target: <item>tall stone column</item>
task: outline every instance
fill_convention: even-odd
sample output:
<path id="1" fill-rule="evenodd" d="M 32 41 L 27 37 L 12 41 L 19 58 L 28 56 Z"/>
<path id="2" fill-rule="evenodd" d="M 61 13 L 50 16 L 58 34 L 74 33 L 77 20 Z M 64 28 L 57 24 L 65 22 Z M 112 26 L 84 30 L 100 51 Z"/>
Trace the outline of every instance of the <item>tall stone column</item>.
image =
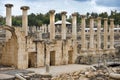
<path id="1" fill-rule="evenodd" d="M 62 27 L 61 25 L 62 29 L 62 39 L 65 40 L 66 40 L 66 29 L 67 31 L 66 26 L 66 16 L 67 12 L 63 11 L 62 13 L 61 11 L 62 19 Z"/>
<path id="2" fill-rule="evenodd" d="M 75 40 L 77 39 L 77 13 L 73 13 L 72 16 L 72 39 Z"/>
<path id="3" fill-rule="evenodd" d="M 90 17 L 90 45 L 89 50 L 92 50 L 93 52 L 94 48 L 94 28 L 93 30 L 94 26 L 94 21 L 93 17 Z"/>
<path id="4" fill-rule="evenodd" d="M 13 4 L 5 4 L 6 10 L 6 25 L 12 26 L 12 18 L 11 13 L 11 9 L 13 6 Z"/>
<path id="5" fill-rule="evenodd" d="M 97 50 L 101 50 L 101 17 L 98 17 L 97 20 L 98 21 L 97 26 Z"/>
<path id="6" fill-rule="evenodd" d="M 6 25 L 11 26 L 12 26 L 12 22 L 11 9 L 13 6 L 13 4 L 5 4 L 6 10 Z M 11 36 L 11 33 L 8 31 L 6 31 L 6 40 L 7 42 L 9 38 L 10 40 Z"/>
<path id="7" fill-rule="evenodd" d="M 27 10 L 30 8 L 27 6 L 23 6 L 21 7 L 22 13 L 22 27 L 24 31 L 25 29 L 25 36 L 28 36 L 28 21 Z"/>
<path id="8" fill-rule="evenodd" d="M 104 50 L 107 50 L 108 46 L 107 41 L 108 43 L 108 18 L 104 18 Z"/>
<path id="9" fill-rule="evenodd" d="M 85 30 L 86 24 L 85 19 L 86 19 L 85 15 L 80 16 L 82 17 L 81 24 L 81 49 L 82 51 L 86 50 L 86 39 Z"/>
<path id="10" fill-rule="evenodd" d="M 114 49 L 114 19 L 110 19 L 110 49 Z"/>
<path id="11" fill-rule="evenodd" d="M 56 39 L 55 38 L 55 23 L 54 25 L 55 21 L 55 14 L 54 16 L 55 10 L 51 10 L 49 11 L 50 17 L 50 40 Z"/>

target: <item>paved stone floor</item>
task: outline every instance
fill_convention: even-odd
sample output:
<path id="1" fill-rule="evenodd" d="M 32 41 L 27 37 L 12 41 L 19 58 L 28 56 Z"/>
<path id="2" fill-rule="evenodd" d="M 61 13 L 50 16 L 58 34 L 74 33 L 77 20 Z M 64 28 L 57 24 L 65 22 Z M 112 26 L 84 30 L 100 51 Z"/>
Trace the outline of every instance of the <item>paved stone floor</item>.
<path id="1" fill-rule="evenodd" d="M 3 79 L 5 80 L 12 79 L 14 78 L 14 76 L 6 74 L 0 74 L 0 80 L 4 80 Z"/>
<path id="2" fill-rule="evenodd" d="M 70 64 L 68 65 L 54 66 L 50 66 L 50 75 L 51 73 L 53 77 L 54 76 L 64 73 L 75 72 L 73 71 L 83 70 L 90 67 L 90 65 L 86 65 L 74 64 Z M 32 72 L 34 72 L 38 74 L 45 74 L 46 72 L 46 68 L 45 67 L 42 67 L 38 68 L 30 68 L 23 70 L 16 70 L 18 69 L 10 70 L 5 70 L 7 69 L 3 70 L 0 70 L 0 80 L 7 78 L 11 78 L 16 76 L 14 75 L 20 73 L 26 74 Z"/>
<path id="3" fill-rule="evenodd" d="M 86 65 L 74 64 L 70 64 L 68 65 L 54 66 L 50 66 L 50 74 L 52 74 L 54 76 L 64 73 L 75 72 L 73 71 L 83 70 L 90 67 L 90 65 Z M 38 74 L 44 74 L 45 72 L 45 67 L 42 67 L 38 68 L 30 68 L 25 70 L 33 71 Z"/>

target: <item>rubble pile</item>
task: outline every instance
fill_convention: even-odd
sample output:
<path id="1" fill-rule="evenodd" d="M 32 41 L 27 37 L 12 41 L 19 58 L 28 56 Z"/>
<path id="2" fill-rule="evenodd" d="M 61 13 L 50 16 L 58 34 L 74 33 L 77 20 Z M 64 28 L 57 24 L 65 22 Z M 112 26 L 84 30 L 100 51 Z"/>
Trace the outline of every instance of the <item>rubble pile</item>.
<path id="1" fill-rule="evenodd" d="M 73 73 L 64 73 L 60 75 L 53 77 L 52 80 L 115 80 L 117 79 L 113 79 L 109 77 L 109 75 L 108 71 L 104 68 L 101 68 L 96 70 L 90 69 L 84 70 L 72 72 Z M 120 70 L 119 69 L 119 71 L 120 71 Z"/>

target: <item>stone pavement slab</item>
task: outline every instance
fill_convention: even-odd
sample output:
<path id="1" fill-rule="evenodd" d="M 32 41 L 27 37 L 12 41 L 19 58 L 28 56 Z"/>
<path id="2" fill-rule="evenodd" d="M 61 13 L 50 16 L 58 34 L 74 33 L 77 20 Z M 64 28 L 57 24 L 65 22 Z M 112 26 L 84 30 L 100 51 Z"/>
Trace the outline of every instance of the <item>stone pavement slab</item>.
<path id="1" fill-rule="evenodd" d="M 6 74 L 0 74 L 0 80 L 11 80 L 15 78 L 14 76 Z"/>
<path id="2" fill-rule="evenodd" d="M 90 67 L 90 65 L 86 65 L 74 64 L 68 64 L 70 65 L 66 65 L 54 66 L 50 66 L 50 75 L 51 73 L 53 77 L 54 76 L 64 73 L 68 73 L 81 70 L 85 70 L 85 69 Z M 38 68 L 30 68 L 25 70 L 33 71 L 38 74 L 44 74 L 45 72 L 45 67 L 42 67 Z"/>

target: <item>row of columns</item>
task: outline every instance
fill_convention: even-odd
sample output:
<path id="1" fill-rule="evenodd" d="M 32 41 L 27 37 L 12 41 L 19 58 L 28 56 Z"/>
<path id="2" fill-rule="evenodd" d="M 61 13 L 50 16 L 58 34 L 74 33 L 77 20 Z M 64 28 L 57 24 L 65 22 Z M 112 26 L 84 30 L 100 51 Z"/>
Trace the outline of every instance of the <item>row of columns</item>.
<path id="1" fill-rule="evenodd" d="M 23 6 L 20 8 L 22 11 L 22 27 L 25 32 L 25 36 L 29 35 L 28 34 L 28 21 L 27 10 L 30 8 L 27 6 Z M 13 6 L 13 4 L 5 4 L 6 10 L 6 25 L 13 27 L 12 26 L 12 18 L 11 13 L 12 13 L 11 9 Z"/>
<path id="2" fill-rule="evenodd" d="M 85 16 L 82 16 L 81 29 L 82 29 L 81 34 L 81 43 L 82 41 L 81 46 L 81 50 L 83 51 L 87 49 L 86 46 L 86 40 L 85 27 L 86 25 L 85 20 Z M 99 16 L 97 19 L 98 24 L 97 22 L 97 50 L 101 50 L 101 39 L 102 41 L 101 36 L 101 19 Z M 90 21 L 90 45 L 89 49 L 92 50 L 94 49 L 94 20 L 91 16 Z M 108 19 L 106 18 L 104 18 L 104 43 L 103 41 L 104 45 L 104 50 L 107 50 L 108 48 Z M 110 49 L 114 49 L 114 19 L 110 19 Z"/>
<path id="3" fill-rule="evenodd" d="M 28 34 L 28 23 L 27 10 L 30 8 L 27 6 L 23 6 L 21 7 L 22 13 L 22 27 L 24 31 L 25 29 L 25 36 L 29 35 Z M 81 48 L 82 50 L 86 50 L 86 37 L 85 30 L 86 24 L 85 19 L 87 18 L 83 15 L 82 14 L 81 27 L 82 31 L 81 32 Z M 55 38 L 55 23 L 54 25 L 55 21 L 55 10 L 51 10 L 49 11 L 50 15 L 50 40 L 54 40 Z M 75 39 L 77 39 L 77 24 L 76 26 L 77 21 L 76 19 L 77 13 L 73 13 L 72 16 L 72 37 L 73 41 Z M 90 49 L 92 50 L 94 47 L 94 29 L 93 31 L 94 25 L 94 20 L 91 16 L 90 21 Z M 11 9 L 13 5 L 11 4 L 7 4 L 5 5 L 6 7 L 6 25 L 12 26 L 11 13 Z M 104 18 L 104 48 L 106 51 L 108 44 L 107 46 L 108 38 L 108 19 L 106 18 Z M 62 19 L 62 39 L 65 40 L 66 38 L 66 16 L 67 12 L 63 11 L 62 13 L 61 11 Z M 111 45 L 110 43 L 110 48 L 114 48 L 114 20 L 112 19 L 110 19 L 110 39 Z M 101 34 L 100 36 L 101 30 L 101 18 L 96 19 L 98 20 L 98 24 L 97 37 L 97 49 L 100 49 L 101 47 Z"/>
<path id="4" fill-rule="evenodd" d="M 55 26 L 54 21 L 55 23 L 55 16 L 54 18 L 55 14 L 55 10 L 51 10 L 49 11 L 50 15 L 50 40 L 54 40 L 55 38 Z M 66 40 L 66 30 L 67 32 L 66 23 L 66 16 L 67 12 L 63 11 L 62 13 L 61 11 L 62 21 L 62 28 L 61 29 L 62 33 L 61 31 L 62 39 L 62 40 Z M 73 40 L 77 39 L 77 18 L 76 20 L 77 16 L 77 13 L 73 13 L 72 16 L 72 27 L 73 25 L 72 30 L 72 39 L 75 39 Z"/>

